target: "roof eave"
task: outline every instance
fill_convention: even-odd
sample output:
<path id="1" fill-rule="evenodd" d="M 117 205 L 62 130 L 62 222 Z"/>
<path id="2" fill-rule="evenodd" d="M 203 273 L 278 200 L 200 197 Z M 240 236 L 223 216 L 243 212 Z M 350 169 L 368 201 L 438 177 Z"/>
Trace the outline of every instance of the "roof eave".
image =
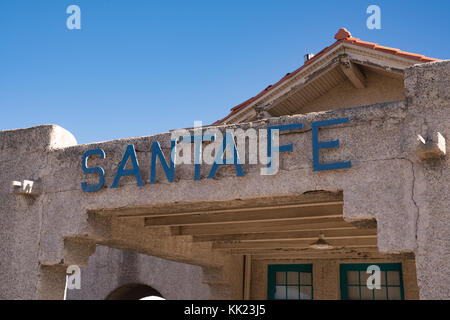
<path id="1" fill-rule="evenodd" d="M 402 70 L 411 65 L 421 63 L 431 62 L 440 60 L 406 52 L 392 48 L 380 46 L 374 43 L 365 42 L 355 38 L 350 38 L 337 41 L 330 46 L 321 51 L 299 68 L 293 72 L 288 74 L 273 85 L 269 86 L 257 95 L 232 108 L 230 113 L 224 118 L 213 123 L 215 125 L 235 122 L 241 120 L 247 119 L 249 113 L 254 112 L 253 107 L 258 105 L 270 95 L 275 96 L 283 92 L 282 84 L 287 84 L 301 80 L 296 77 L 299 73 L 303 74 L 303 78 L 306 77 L 321 65 L 332 59 L 334 55 L 338 55 L 343 49 L 345 53 L 355 56 L 359 51 L 361 54 L 360 58 L 364 57 L 367 62 L 373 63 L 383 61 L 390 62 L 385 64 L 386 69 L 393 68 Z"/>

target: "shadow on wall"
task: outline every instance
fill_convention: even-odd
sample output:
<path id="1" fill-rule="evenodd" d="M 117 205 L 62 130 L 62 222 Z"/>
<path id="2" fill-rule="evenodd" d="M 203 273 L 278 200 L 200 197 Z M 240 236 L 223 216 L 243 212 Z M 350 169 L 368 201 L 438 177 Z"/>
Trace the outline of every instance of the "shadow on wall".
<path id="1" fill-rule="evenodd" d="M 158 291 L 147 285 L 141 284 L 127 284 L 116 289 L 109 294 L 106 298 L 106 300 L 160 300 L 164 299 Z"/>

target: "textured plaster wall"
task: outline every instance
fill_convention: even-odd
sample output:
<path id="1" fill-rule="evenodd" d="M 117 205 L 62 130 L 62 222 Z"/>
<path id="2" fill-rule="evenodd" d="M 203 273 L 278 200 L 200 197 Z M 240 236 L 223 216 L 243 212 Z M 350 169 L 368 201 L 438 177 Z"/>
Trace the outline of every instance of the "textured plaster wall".
<path id="1" fill-rule="evenodd" d="M 450 169 L 450 159 L 448 155 L 450 134 L 450 61 L 440 63 L 426 64 L 407 69 L 405 75 L 405 82 L 407 102 L 410 107 L 408 118 L 409 125 L 416 127 L 422 135 L 430 137 L 439 131 L 447 140 L 447 156 L 441 159 L 429 161 L 419 161 L 416 156 L 412 159 L 414 171 L 415 185 L 414 194 L 417 210 L 416 235 L 416 255 L 417 271 L 420 293 L 420 297 L 428 299 L 450 298 Z"/>
<path id="2" fill-rule="evenodd" d="M 170 147 L 170 134 L 111 141 L 87 145 L 78 145 L 71 134 L 58 126 L 45 126 L 0 132 L 0 297 L 9 299 L 20 298 L 59 298 L 65 266 L 70 263 L 85 259 L 94 252 L 91 244 L 107 238 L 108 232 L 116 232 L 120 238 L 109 239 L 108 245 L 124 249 L 129 249 L 175 261 L 216 266 L 225 263 L 224 257 L 210 252 L 208 247 L 195 247 L 190 242 L 150 233 L 140 225 L 130 229 L 121 224 L 110 226 L 101 232 L 95 228 L 88 210 L 156 205 L 170 206 L 176 203 L 213 203 L 218 200 L 235 201 L 239 199 L 300 195 L 311 190 L 344 191 L 344 219 L 350 221 L 376 218 L 378 223 L 378 245 L 381 252 L 389 253 L 414 252 L 416 257 L 419 293 L 421 298 L 450 298 L 449 235 L 450 180 L 449 157 L 438 160 L 422 161 L 414 154 L 418 146 L 417 133 L 432 138 L 437 130 L 450 140 L 450 61 L 410 67 L 405 73 L 405 101 L 276 118 L 236 126 L 242 128 L 302 122 L 305 129 L 281 135 L 280 144 L 293 143 L 294 152 L 281 154 L 281 169 L 275 176 L 261 176 L 257 165 L 244 165 L 245 177 L 236 177 L 233 166 L 219 169 L 216 179 L 206 179 L 210 166 L 202 166 L 202 180 L 193 181 L 194 166 L 183 165 L 176 169 L 175 182 L 169 184 L 158 164 L 157 185 L 148 185 L 151 150 L 151 143 L 157 139 L 166 150 Z M 320 141 L 340 139 L 340 148 L 321 151 L 321 162 L 352 161 L 351 169 L 312 172 L 311 122 L 349 116 L 350 123 L 320 129 Z M 107 159 L 91 159 L 89 166 L 100 165 L 106 170 L 105 188 L 95 193 L 83 193 L 80 186 L 81 181 L 96 183 L 98 178 L 85 175 L 81 169 L 81 159 L 86 150 L 103 147 Z M 142 187 L 137 187 L 134 178 L 122 178 L 117 189 L 109 189 L 127 144 L 135 144 L 143 179 L 147 183 Z M 40 183 L 42 192 L 35 198 L 9 193 L 11 181 L 33 180 Z M 78 237 L 88 239 L 86 243 L 63 240 Z"/>
<path id="3" fill-rule="evenodd" d="M 95 299 L 93 300 L 104 299 L 112 292 L 116 289 L 128 284 L 142 284 L 147 285 L 158 291 L 166 299 L 172 300 L 187 299 L 208 299 L 209 295 L 209 289 L 208 285 L 202 283 L 203 277 L 202 271 L 200 267 L 166 260 L 129 251 L 110 248 L 103 246 L 97 246 L 95 253 L 89 259 L 89 263 L 88 267 L 82 269 L 81 276 L 81 290 L 67 290 L 67 299 L 72 300 Z"/>
<path id="4" fill-rule="evenodd" d="M 42 224 L 45 214 L 45 197 L 35 199 L 16 195 L 10 193 L 11 181 L 27 179 L 43 182 L 42 170 L 48 166 L 49 151 L 57 147 L 65 147 L 77 144 L 76 140 L 68 131 L 56 126 L 41 126 L 23 130 L 14 130 L 0 132 L 0 262 L 0 299 L 30 299 L 36 297 L 37 291 L 37 281 L 39 269 L 39 255 L 44 249 L 40 241 L 42 234 L 47 231 L 42 229 Z M 53 228 L 59 228 L 56 224 Z"/>

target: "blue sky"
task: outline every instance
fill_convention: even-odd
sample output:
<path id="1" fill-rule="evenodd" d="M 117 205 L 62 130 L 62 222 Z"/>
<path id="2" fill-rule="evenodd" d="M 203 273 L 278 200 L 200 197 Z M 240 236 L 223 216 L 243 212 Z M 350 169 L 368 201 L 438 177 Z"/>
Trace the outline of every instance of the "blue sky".
<path id="1" fill-rule="evenodd" d="M 196 119 L 208 124 L 227 115 L 230 108 L 244 101 L 303 64 L 303 54 L 310 52 L 315 53 L 334 42 L 333 36 L 340 27 L 347 27 L 355 37 L 412 52 L 443 59 L 450 58 L 450 1 L 359 1 L 239 0 L 180 1 L 132 0 L 0 0 L 0 105 L 1 111 L 0 130 L 19 128 L 43 124 L 57 124 L 72 132 L 80 143 L 86 143 L 154 134 L 176 128 L 191 127 Z M 81 8 L 81 30 L 67 30 L 66 25 L 66 8 L 74 3 Z M 366 26 L 366 9 L 371 3 L 381 7 L 381 30 L 369 30 Z"/>

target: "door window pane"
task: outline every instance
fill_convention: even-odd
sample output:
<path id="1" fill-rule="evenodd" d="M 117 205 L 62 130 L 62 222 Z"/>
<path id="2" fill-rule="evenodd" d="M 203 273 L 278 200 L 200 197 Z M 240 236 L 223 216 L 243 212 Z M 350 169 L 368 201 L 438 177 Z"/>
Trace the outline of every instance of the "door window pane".
<path id="1" fill-rule="evenodd" d="M 399 278 L 399 272 L 395 271 L 388 271 L 387 273 L 388 285 L 400 285 Z"/>
<path id="2" fill-rule="evenodd" d="M 348 271 L 347 274 L 347 283 L 350 285 L 359 285 L 359 271 Z"/>
<path id="3" fill-rule="evenodd" d="M 283 285 L 285 285 L 286 281 L 286 272 L 276 272 L 276 284 Z"/>
<path id="4" fill-rule="evenodd" d="M 373 290 L 370 289 L 365 286 L 361 286 L 361 299 L 364 300 L 373 300 Z"/>
<path id="5" fill-rule="evenodd" d="M 312 298 L 312 287 L 310 286 L 301 286 L 300 289 L 300 299 L 307 300 L 311 300 Z"/>
<path id="6" fill-rule="evenodd" d="M 386 285 L 386 273 L 385 271 L 381 271 L 380 273 L 381 279 L 381 285 L 384 286 Z"/>
<path id="7" fill-rule="evenodd" d="M 374 289 L 375 296 L 375 300 L 386 300 L 387 298 L 386 291 L 386 287 L 382 286 L 381 289 Z"/>
<path id="8" fill-rule="evenodd" d="M 367 279 L 372 275 L 368 273 L 364 270 L 365 271 L 360 271 L 360 285 L 365 286 L 366 286 L 367 282 Z"/>
<path id="9" fill-rule="evenodd" d="M 284 286 L 276 286 L 275 289 L 275 299 L 286 299 L 286 287 Z"/>
<path id="10" fill-rule="evenodd" d="M 290 285 L 298 285 L 299 283 L 299 273 L 297 272 L 287 272 L 287 284 Z"/>
<path id="11" fill-rule="evenodd" d="M 349 286 L 348 289 L 348 299 L 351 300 L 360 300 L 359 290 L 359 286 Z"/>
<path id="12" fill-rule="evenodd" d="M 298 300 L 299 298 L 299 287 L 297 286 L 288 286 L 287 289 L 287 299 L 293 299 Z"/>
<path id="13" fill-rule="evenodd" d="M 388 296 L 389 300 L 401 300 L 401 294 L 400 287 L 388 287 Z"/>

